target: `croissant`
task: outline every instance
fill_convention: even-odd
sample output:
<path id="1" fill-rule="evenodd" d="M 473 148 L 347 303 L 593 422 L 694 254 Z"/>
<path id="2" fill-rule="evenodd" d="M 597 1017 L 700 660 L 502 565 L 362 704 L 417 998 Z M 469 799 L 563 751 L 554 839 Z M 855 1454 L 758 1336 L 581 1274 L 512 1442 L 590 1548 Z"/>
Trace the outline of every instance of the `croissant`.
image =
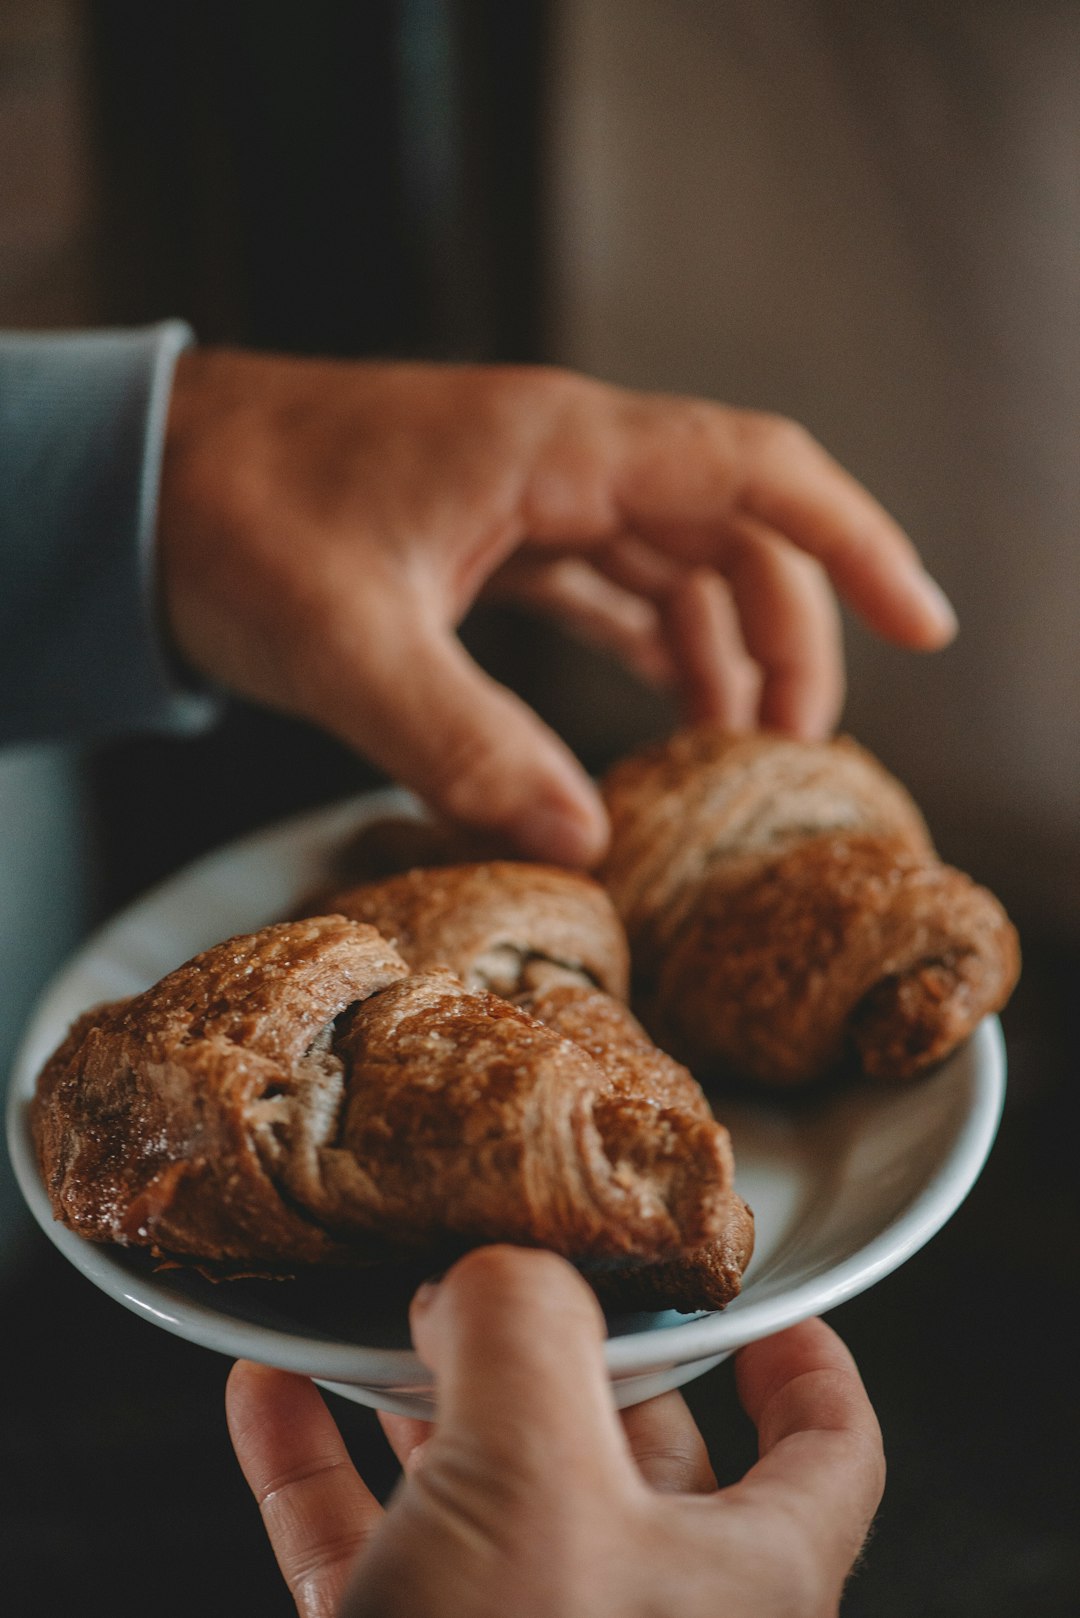
<path id="1" fill-rule="evenodd" d="M 923 818 L 907 791 L 871 755 L 848 738 L 814 744 L 767 733 L 737 737 L 699 726 L 616 764 L 601 784 L 613 827 L 610 849 L 599 873 L 628 929 L 633 969 L 632 1002 L 659 1043 L 704 1076 L 724 1075 L 778 1088 L 811 1084 L 853 1061 L 867 1077 L 908 1080 L 952 1053 L 985 1015 L 1003 1007 L 1019 975 L 1019 945 L 1015 930 L 996 897 L 938 858 Z"/>
<path id="2" fill-rule="evenodd" d="M 607 1085 L 597 1104 L 597 1114 L 619 1131 L 637 1118 L 648 1136 L 650 1119 L 661 1117 L 687 1136 L 716 1127 L 706 1096 L 687 1069 L 656 1046 L 627 1006 L 628 953 L 625 934 L 608 896 L 593 879 L 537 864 L 494 861 L 437 868 L 417 868 L 337 894 L 331 902 L 339 912 L 373 925 L 394 944 L 415 972 L 447 967 L 469 986 L 491 988 L 590 1055 Z M 728 1221 L 714 1242 L 673 1262 L 588 1272 L 601 1297 L 639 1308 L 721 1308 L 737 1292 L 753 1246 L 753 1220 L 749 1209 L 733 1192 Z"/>
<path id="3" fill-rule="evenodd" d="M 740 1292 L 743 1277 L 754 1249 L 754 1219 L 749 1206 L 735 1193 L 725 1227 L 717 1238 L 680 1256 L 651 1262 L 630 1261 L 602 1268 L 585 1266 L 585 1273 L 602 1304 L 608 1309 L 648 1312 L 670 1310 L 686 1313 L 722 1310 Z"/>
<path id="4" fill-rule="evenodd" d="M 629 950 L 625 932 L 609 895 L 600 884 L 578 873 L 540 864 L 500 860 L 408 869 L 383 881 L 366 883 L 332 894 L 326 901 L 328 909 L 374 926 L 395 945 L 414 971 L 441 966 L 450 969 L 469 989 L 485 989 L 509 998 L 521 993 L 544 963 L 562 966 L 623 1000 L 629 993 Z"/>
<path id="5" fill-rule="evenodd" d="M 684 1127 L 713 1118 L 707 1098 L 688 1070 L 655 1045 L 628 1007 L 601 991 L 552 971 L 516 1001 L 546 1026 L 566 1036 L 591 1055 L 609 1080 L 608 1104 L 617 1112 L 643 1108 L 645 1117 L 658 1107 Z M 725 1224 L 714 1239 L 670 1259 L 587 1269 L 591 1282 L 605 1306 L 640 1310 L 674 1309 L 686 1312 L 722 1308 L 741 1290 L 742 1277 L 754 1250 L 753 1211 L 734 1191 Z"/>
<path id="6" fill-rule="evenodd" d="M 84 1236 L 208 1259 L 256 1261 L 272 1266 L 360 1262 L 494 1239 L 545 1245 L 585 1263 L 680 1253 L 720 1236 L 732 1216 L 732 1167 L 728 1133 L 711 1118 L 684 1115 L 672 1106 L 620 1106 L 605 1071 L 589 1052 L 499 996 L 469 991 L 447 971 L 414 972 L 375 928 L 337 915 L 283 923 L 216 945 L 132 999 L 82 1017 L 40 1074 L 30 1117 L 43 1178 L 56 1216 Z"/>

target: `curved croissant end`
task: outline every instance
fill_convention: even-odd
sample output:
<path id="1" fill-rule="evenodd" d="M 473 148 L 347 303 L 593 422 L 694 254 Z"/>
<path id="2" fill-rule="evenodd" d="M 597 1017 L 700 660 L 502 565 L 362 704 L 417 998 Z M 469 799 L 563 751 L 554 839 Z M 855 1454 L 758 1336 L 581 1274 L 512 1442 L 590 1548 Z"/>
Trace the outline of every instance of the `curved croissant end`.
<path id="1" fill-rule="evenodd" d="M 138 997 L 82 1019 L 41 1074 L 31 1118 L 42 1171 L 57 1216 L 90 1238 L 146 1245 L 206 1259 L 258 1260 L 270 1264 L 363 1261 L 448 1240 L 518 1240 L 552 1247 L 572 1258 L 657 1257 L 718 1236 L 731 1212 L 731 1147 L 721 1125 L 620 1096 L 589 1052 L 507 1001 L 469 992 L 447 972 L 414 974 L 374 928 L 334 915 L 283 924 L 215 946 Z"/>

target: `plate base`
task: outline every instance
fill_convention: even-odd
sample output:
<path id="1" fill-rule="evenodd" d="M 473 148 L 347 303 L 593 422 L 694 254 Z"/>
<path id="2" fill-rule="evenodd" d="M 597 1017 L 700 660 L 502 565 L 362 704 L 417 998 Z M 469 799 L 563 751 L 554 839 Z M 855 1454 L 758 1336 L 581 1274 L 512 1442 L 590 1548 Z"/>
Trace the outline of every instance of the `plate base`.
<path id="1" fill-rule="evenodd" d="M 657 1371 L 614 1378 L 612 1384 L 616 1406 L 622 1410 L 679 1387 L 711 1370 L 729 1357 L 733 1350 L 727 1350 L 709 1358 L 667 1367 Z M 434 1391 L 430 1388 L 415 1389 L 409 1392 L 314 1378 L 320 1388 L 356 1403 L 395 1414 L 431 1421 L 435 1419 Z"/>

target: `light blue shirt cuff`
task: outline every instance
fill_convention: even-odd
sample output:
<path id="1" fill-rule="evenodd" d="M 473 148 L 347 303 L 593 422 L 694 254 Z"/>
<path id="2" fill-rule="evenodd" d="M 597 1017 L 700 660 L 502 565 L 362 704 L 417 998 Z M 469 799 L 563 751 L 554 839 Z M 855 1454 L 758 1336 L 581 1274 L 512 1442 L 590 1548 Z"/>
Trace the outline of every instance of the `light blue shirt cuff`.
<path id="1" fill-rule="evenodd" d="M 97 739 L 133 732 L 190 732 L 205 729 L 223 710 L 220 698 L 185 681 L 167 646 L 156 578 L 155 535 L 165 427 L 176 359 L 195 339 L 185 322 L 171 321 L 145 329 L 83 333 L 0 333 L 0 740 Z"/>

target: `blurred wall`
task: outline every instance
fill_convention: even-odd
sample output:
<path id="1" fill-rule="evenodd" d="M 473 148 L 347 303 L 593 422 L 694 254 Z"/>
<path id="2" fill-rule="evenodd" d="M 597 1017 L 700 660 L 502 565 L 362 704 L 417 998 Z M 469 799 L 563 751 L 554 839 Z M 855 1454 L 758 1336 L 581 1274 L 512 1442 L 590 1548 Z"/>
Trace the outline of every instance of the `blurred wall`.
<path id="1" fill-rule="evenodd" d="M 97 190 L 86 134 L 83 9 L 71 0 L 4 0 L 0 8 L 0 260 L 0 322 L 9 327 L 84 325 L 98 317 L 100 309 L 95 269 Z"/>
<path id="2" fill-rule="evenodd" d="M 884 757 L 921 799 L 944 853 L 996 887 L 1024 923 L 1047 930 L 1080 928 L 1080 10 L 1060 0 L 864 3 L 854 0 L 566 0 L 558 7 L 548 209 L 552 249 L 551 348 L 556 358 L 624 383 L 703 394 L 800 418 L 903 522 L 958 608 L 962 632 L 952 649 L 928 659 L 898 652 L 849 627 L 850 694 L 843 724 Z"/>
<path id="3" fill-rule="evenodd" d="M 1080 661 L 1077 656 L 1080 381 L 1080 10 L 1065 0 L 961 0 L 945 9 L 924 0 L 552 0 L 383 0 L 362 9 L 332 0 L 269 12 L 253 0 L 3 0 L 0 28 L 0 322 L 56 327 L 187 314 L 205 339 L 498 359 L 554 358 L 629 384 L 693 391 L 802 418 L 903 520 L 959 607 L 963 631 L 954 649 L 926 660 L 893 650 L 849 624 L 851 691 L 844 722 L 902 775 L 926 807 L 943 852 L 994 885 L 1026 925 L 1050 931 L 1080 928 Z M 94 825 L 99 907 L 110 908 L 196 852 L 256 822 L 366 783 L 370 775 L 331 743 L 285 721 L 241 711 L 201 743 L 136 740 L 95 756 L 89 804 L 79 762 L 51 754 L 10 761 L 6 803 L 25 800 L 35 770 L 54 801 L 62 779 L 68 827 Z M 668 704 L 566 639 L 493 614 L 467 626 L 473 648 L 542 710 L 595 769 L 675 720 Z M 71 897 L 49 909 L 59 950 L 85 925 L 88 902 L 59 854 L 45 855 L 46 819 L 23 813 L 27 850 L 8 845 L 7 880 L 35 895 L 50 875 Z M 282 256 L 310 176 L 319 176 L 320 250 Z M 356 294 L 370 286 L 413 290 L 392 306 Z"/>

